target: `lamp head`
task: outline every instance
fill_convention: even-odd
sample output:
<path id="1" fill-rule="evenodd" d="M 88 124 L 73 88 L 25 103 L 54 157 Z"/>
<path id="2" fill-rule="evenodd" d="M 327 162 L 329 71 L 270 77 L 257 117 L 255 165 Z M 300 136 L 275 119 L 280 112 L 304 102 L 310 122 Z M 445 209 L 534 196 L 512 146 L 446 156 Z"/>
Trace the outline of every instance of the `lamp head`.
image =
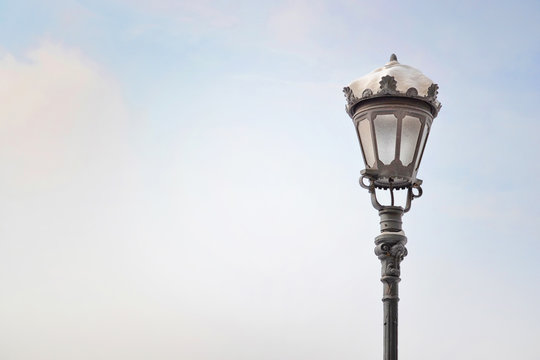
<path id="1" fill-rule="evenodd" d="M 409 188 L 422 182 L 416 177 L 424 149 L 433 120 L 442 106 L 437 99 L 438 86 L 417 69 L 399 63 L 395 54 L 392 54 L 388 63 L 353 82 L 343 90 L 347 100 L 346 111 L 353 120 L 361 146 L 365 164 L 362 174 L 371 179 L 377 188 Z"/>

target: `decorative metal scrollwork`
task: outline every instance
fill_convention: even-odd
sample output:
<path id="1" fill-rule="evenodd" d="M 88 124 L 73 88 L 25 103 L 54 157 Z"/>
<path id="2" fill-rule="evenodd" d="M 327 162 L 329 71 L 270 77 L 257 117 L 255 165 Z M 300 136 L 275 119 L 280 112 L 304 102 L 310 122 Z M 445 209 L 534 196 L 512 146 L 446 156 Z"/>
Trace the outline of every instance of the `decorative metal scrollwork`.
<path id="1" fill-rule="evenodd" d="M 350 87 L 345 87 L 343 90 L 344 93 L 347 100 L 348 105 L 350 106 L 353 104 L 357 103 L 360 99 L 357 98 Z"/>
<path id="2" fill-rule="evenodd" d="M 381 272 L 383 277 L 389 276 L 398 277 L 400 276 L 400 264 L 408 252 L 404 244 L 400 242 L 394 244 L 390 244 L 385 242 L 380 242 L 375 248 L 375 253 L 379 259 L 382 263 Z"/>
<path id="3" fill-rule="evenodd" d="M 428 89 L 426 96 L 420 96 L 417 89 L 413 87 L 410 88 L 404 93 L 397 90 L 397 82 L 393 76 L 387 75 L 382 77 L 379 83 L 380 85 L 380 90 L 375 94 L 371 89 L 367 88 L 362 91 L 360 98 L 356 96 L 353 90 L 349 87 L 344 87 L 343 91 L 347 101 L 347 105 L 346 109 L 350 116 L 353 117 L 352 109 L 355 105 L 364 100 L 384 96 L 392 96 L 413 98 L 424 101 L 430 104 L 435 111 L 435 115 L 439 112 L 442 105 L 437 99 L 438 91 L 438 84 L 431 84 Z"/>
<path id="4" fill-rule="evenodd" d="M 359 178 L 359 183 L 362 188 L 367 189 L 370 194 L 371 200 L 373 207 L 377 210 L 382 210 L 385 206 L 380 203 L 377 198 L 376 188 L 375 183 L 375 179 L 368 175 L 364 174 Z M 421 180 L 407 187 L 407 192 L 406 201 L 404 209 L 404 212 L 408 212 L 411 208 L 412 200 L 421 197 L 423 193 L 423 191 L 420 184 Z M 394 195 L 393 193 L 394 189 L 391 185 L 388 189 L 390 192 L 391 200 L 391 204 L 388 206 L 394 206 Z"/>
<path id="5" fill-rule="evenodd" d="M 406 92 L 406 96 L 413 97 L 419 96 L 418 95 L 418 90 L 416 88 L 413 87 L 409 88 Z"/>
<path id="6" fill-rule="evenodd" d="M 397 82 L 393 76 L 387 75 L 382 77 L 379 83 L 380 85 L 380 90 L 377 94 L 387 94 L 385 95 L 398 93 L 397 88 Z"/>
<path id="7" fill-rule="evenodd" d="M 367 98 L 373 95 L 373 91 L 372 90 L 368 88 L 369 89 L 365 89 L 362 93 L 362 98 Z"/>

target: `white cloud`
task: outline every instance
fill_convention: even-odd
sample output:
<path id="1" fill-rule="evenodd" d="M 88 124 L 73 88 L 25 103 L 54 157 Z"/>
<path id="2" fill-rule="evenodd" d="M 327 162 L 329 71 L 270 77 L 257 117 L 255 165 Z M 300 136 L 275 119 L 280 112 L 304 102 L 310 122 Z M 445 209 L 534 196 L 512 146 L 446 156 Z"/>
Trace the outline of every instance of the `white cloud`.
<path id="1" fill-rule="evenodd" d="M 2 178 L 3 185 L 20 187 L 24 186 L 35 187 L 65 181 L 80 172 L 87 172 L 92 165 L 109 166 L 123 146 L 122 129 L 126 120 L 126 112 L 119 87 L 111 77 L 101 71 L 98 66 L 87 59 L 79 52 L 51 42 L 46 42 L 28 52 L 24 58 L 20 59 L 8 53 L 0 58 L 0 97 L 2 104 L 0 108 L 0 160 L 7 175 Z"/>
<path id="2" fill-rule="evenodd" d="M 76 358 L 94 358 L 102 352 L 114 353 L 109 340 L 111 326 L 121 322 L 127 308 L 140 304 L 135 300 L 128 306 L 120 306 L 131 293 L 124 281 L 120 281 L 123 264 L 130 261 L 120 255 L 130 252 L 124 242 L 133 239 L 137 222 L 134 212 L 137 192 L 133 190 L 133 166 L 127 140 L 128 111 L 123 101 L 121 89 L 114 78 L 80 52 L 52 42 L 44 42 L 21 58 L 8 54 L 0 57 L 0 166 L 2 173 L 0 180 L 0 213 L 3 220 L 0 226 L 0 284 L 5 291 L 0 303 L 0 346 L 2 354 L 13 359 L 69 359 L 77 349 L 85 348 Z"/>

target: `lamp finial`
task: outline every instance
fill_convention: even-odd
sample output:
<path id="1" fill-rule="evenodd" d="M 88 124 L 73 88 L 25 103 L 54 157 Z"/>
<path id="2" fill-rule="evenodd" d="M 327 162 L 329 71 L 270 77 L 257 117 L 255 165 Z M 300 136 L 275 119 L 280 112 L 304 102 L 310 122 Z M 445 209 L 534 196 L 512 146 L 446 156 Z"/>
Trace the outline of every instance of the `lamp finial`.
<path id="1" fill-rule="evenodd" d="M 397 56 L 393 53 L 392 55 L 391 53 L 390 61 L 397 61 Z"/>

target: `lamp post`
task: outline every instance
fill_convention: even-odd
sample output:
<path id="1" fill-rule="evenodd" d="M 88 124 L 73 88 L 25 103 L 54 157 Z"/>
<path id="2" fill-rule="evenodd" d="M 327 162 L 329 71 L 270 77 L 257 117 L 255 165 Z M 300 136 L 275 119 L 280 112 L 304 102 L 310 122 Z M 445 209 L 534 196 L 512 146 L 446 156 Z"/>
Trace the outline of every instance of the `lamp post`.
<path id="1" fill-rule="evenodd" d="M 388 63 L 353 82 L 343 90 L 347 101 L 346 111 L 352 119 L 356 129 L 362 151 L 365 167 L 361 172 L 360 185 L 370 192 L 372 205 L 379 211 L 380 218 L 381 234 L 375 238 L 375 253 L 381 261 L 381 280 L 383 284 L 384 324 L 384 360 L 398 360 L 398 284 L 400 280 L 400 263 L 407 254 L 405 246 L 407 239 L 402 229 L 402 215 L 410 210 L 412 200 L 422 195 L 421 182 L 416 176 L 433 120 L 442 106 L 437 100 L 438 86 L 418 70 L 398 62 L 396 57 L 393 53 Z M 390 205 L 382 205 L 377 198 L 376 189 L 390 191 Z M 394 191 L 406 190 L 406 198 L 404 206 L 396 206 L 394 199 Z"/>

